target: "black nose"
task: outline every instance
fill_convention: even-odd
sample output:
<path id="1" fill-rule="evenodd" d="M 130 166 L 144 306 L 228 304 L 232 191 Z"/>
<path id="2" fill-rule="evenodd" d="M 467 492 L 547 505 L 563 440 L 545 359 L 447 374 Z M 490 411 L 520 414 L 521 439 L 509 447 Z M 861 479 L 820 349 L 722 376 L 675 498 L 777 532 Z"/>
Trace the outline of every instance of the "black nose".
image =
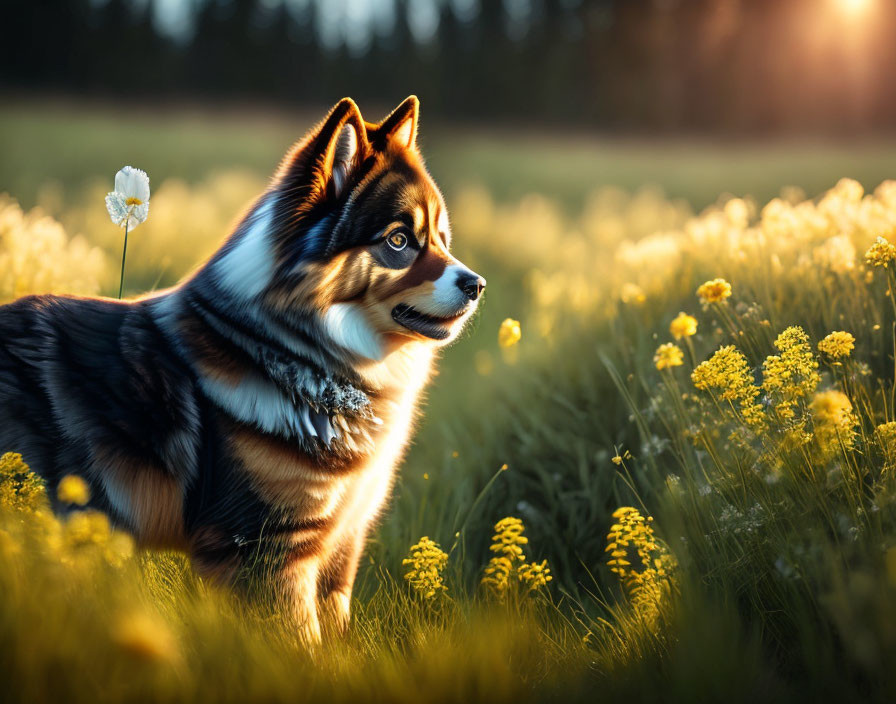
<path id="1" fill-rule="evenodd" d="M 480 295 L 486 284 L 485 279 L 478 275 L 473 273 L 469 273 L 460 275 L 457 280 L 457 284 L 467 298 L 471 301 L 475 301 Z"/>

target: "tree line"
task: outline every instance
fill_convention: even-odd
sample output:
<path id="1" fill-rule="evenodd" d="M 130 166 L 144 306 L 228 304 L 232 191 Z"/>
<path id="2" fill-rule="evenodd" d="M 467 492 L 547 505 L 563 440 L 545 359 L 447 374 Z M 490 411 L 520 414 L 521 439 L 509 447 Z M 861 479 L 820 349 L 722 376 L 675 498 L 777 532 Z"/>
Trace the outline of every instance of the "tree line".
<path id="1" fill-rule="evenodd" d="M 289 105 L 331 103 L 345 94 L 382 103 L 396 101 L 413 91 L 422 97 L 428 116 L 473 122 L 495 119 L 522 124 L 567 124 L 630 132 L 831 132 L 889 130 L 896 119 L 896 41 L 896 2 L 872 0 L 868 17 L 847 16 L 845 0 L 533 0 L 524 15 L 512 17 L 502 0 L 479 0 L 474 12 L 459 15 L 450 1 L 440 1 L 438 29 L 425 42 L 415 38 L 408 20 L 411 0 L 394 0 L 395 19 L 388 32 L 376 32 L 365 51 L 323 45 L 319 31 L 322 0 L 293 5 L 260 0 L 195 0 L 192 34 L 183 42 L 161 33 L 153 20 L 154 0 L 6 0 L 0 32 L 0 86 L 7 92 L 47 92 L 127 99 L 237 99 Z"/>

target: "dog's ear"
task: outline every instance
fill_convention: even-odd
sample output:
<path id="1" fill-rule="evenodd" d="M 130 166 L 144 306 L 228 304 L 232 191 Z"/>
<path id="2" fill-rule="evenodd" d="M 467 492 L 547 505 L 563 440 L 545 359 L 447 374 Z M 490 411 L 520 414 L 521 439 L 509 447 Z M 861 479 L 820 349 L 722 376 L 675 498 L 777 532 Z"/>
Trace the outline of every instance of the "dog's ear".
<path id="1" fill-rule="evenodd" d="M 357 105 L 349 98 L 343 98 L 331 111 L 321 127 L 314 141 L 312 152 L 315 156 L 315 175 L 320 187 L 333 197 L 341 195 L 354 170 L 359 164 L 362 158 L 361 154 L 366 144 L 367 137 L 363 119 Z"/>
<path id="2" fill-rule="evenodd" d="M 419 99 L 413 95 L 405 99 L 377 128 L 376 137 L 377 146 L 382 148 L 391 141 L 405 148 L 416 148 L 417 129 L 419 113 Z"/>
<path id="3" fill-rule="evenodd" d="M 303 200 L 306 207 L 322 200 L 336 198 L 343 194 L 354 172 L 362 162 L 369 148 L 365 124 L 357 105 L 349 98 L 343 98 L 332 109 L 326 118 L 288 155 L 281 168 L 281 182 L 287 191 L 299 190 L 308 195 Z"/>

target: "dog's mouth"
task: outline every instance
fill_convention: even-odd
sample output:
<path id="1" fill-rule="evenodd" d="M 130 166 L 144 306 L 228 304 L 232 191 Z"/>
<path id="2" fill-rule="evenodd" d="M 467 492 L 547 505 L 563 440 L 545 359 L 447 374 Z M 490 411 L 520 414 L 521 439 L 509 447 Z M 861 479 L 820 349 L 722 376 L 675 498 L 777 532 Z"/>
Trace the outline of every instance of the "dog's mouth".
<path id="1" fill-rule="evenodd" d="M 395 306 L 391 313 L 393 320 L 407 329 L 434 340 L 444 340 L 450 336 L 452 325 L 463 316 L 464 310 L 453 316 L 447 317 L 437 317 L 423 313 L 407 304 L 402 303 Z"/>

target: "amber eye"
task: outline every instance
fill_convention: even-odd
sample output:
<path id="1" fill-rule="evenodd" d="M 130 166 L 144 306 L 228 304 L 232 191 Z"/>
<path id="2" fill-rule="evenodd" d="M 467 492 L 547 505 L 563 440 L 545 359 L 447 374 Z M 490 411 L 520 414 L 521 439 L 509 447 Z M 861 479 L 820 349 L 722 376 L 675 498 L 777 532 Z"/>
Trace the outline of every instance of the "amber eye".
<path id="1" fill-rule="evenodd" d="M 397 251 L 401 251 L 407 246 L 408 242 L 406 235 L 401 232 L 394 232 L 388 236 L 387 241 L 391 248 Z"/>

